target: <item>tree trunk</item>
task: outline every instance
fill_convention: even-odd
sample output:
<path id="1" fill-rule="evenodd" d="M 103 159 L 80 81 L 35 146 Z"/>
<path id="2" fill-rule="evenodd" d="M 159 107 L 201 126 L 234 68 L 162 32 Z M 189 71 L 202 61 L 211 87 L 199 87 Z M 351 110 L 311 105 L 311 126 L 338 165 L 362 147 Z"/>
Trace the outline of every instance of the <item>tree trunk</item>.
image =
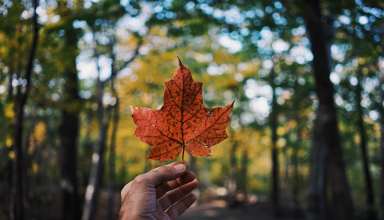
<path id="1" fill-rule="evenodd" d="M 297 75 L 294 84 L 295 94 L 296 94 L 294 98 L 294 119 L 296 122 L 296 142 L 292 150 L 292 159 L 291 157 L 293 169 L 292 174 L 292 189 L 294 208 L 297 212 L 300 208 L 299 196 L 300 190 L 300 184 L 299 163 L 298 152 L 302 145 L 303 138 L 302 137 L 302 132 L 300 112 L 301 108 L 300 107 L 300 101 L 301 97 L 300 97 L 298 92 L 299 90 L 298 76 Z"/>
<path id="2" fill-rule="evenodd" d="M 345 220 L 353 219 L 353 204 L 350 192 L 350 189 L 346 174 L 339 134 L 337 114 L 334 102 L 334 89 L 329 77 L 331 70 L 331 62 L 329 42 L 327 34 L 331 32 L 330 27 L 325 23 L 321 13 L 320 0 L 307 0 L 305 6 L 304 17 L 307 31 L 311 45 L 311 51 L 314 56 L 313 63 L 313 68 L 315 80 L 316 92 L 319 102 L 314 128 L 311 175 L 310 182 L 310 193 L 309 197 L 310 211 L 316 219 L 332 219 Z M 330 202 L 329 206 L 326 210 L 326 191 L 329 187 Z M 322 214 L 327 212 L 327 217 Z M 326 176 L 330 178 L 325 179 Z"/>
<path id="3" fill-rule="evenodd" d="M 23 179 L 24 169 L 23 135 L 24 114 L 25 106 L 27 102 L 31 85 L 31 80 L 37 47 L 39 36 L 39 32 L 37 8 L 39 3 L 38 0 L 33 0 L 33 15 L 32 19 L 33 25 L 32 41 L 25 73 L 25 77 L 26 83 L 24 92 L 21 86 L 23 85 L 18 85 L 16 94 L 14 112 L 15 110 L 14 132 L 13 139 L 14 149 L 16 157 L 14 175 L 15 173 L 15 186 L 14 213 L 14 217 L 16 220 L 20 220 L 24 219 L 24 201 L 24 189 L 23 185 L 24 183 Z"/>
<path id="4" fill-rule="evenodd" d="M 108 161 L 109 175 L 108 182 L 109 180 L 108 187 L 108 202 L 107 215 L 107 219 L 117 219 L 117 212 L 115 212 L 115 196 L 114 192 L 115 188 L 115 176 L 116 171 L 115 168 L 116 140 L 119 122 L 120 116 L 119 102 L 119 98 L 115 86 L 115 78 L 116 74 L 115 67 L 115 57 L 113 53 L 113 44 L 111 50 L 112 55 L 111 56 L 111 78 L 110 76 L 111 84 L 111 89 L 113 97 L 116 99 L 115 105 L 112 108 L 112 125 L 111 138 L 109 156 Z"/>
<path id="5" fill-rule="evenodd" d="M 384 105 L 383 107 L 384 99 L 384 87 L 383 89 L 384 81 L 384 74 L 383 72 L 381 78 L 380 91 L 381 101 L 379 105 L 380 107 L 380 118 L 381 136 L 380 147 L 381 155 L 381 159 L 380 168 L 381 166 L 380 173 L 380 208 L 379 208 L 381 211 L 381 219 L 384 220 Z"/>
<path id="6" fill-rule="evenodd" d="M 321 119 L 316 119 L 314 126 L 313 141 L 313 145 L 311 150 L 310 159 L 311 166 L 310 171 L 308 201 L 308 207 L 309 219 L 324 220 L 326 219 L 326 164 L 326 160 L 327 148 L 323 146 L 322 139 L 321 140 L 322 133 L 317 127 L 321 127 L 318 121 Z M 317 115 L 320 115 L 320 110 L 318 110 Z"/>
<path id="7" fill-rule="evenodd" d="M 64 85 L 63 103 L 71 103 L 63 106 L 61 110 L 61 119 L 59 127 L 60 151 L 60 165 L 61 179 L 60 183 L 62 200 L 62 208 L 61 219 L 66 220 L 75 220 L 80 218 L 80 203 L 78 191 L 77 162 L 77 154 L 79 131 L 79 107 L 81 101 L 79 95 L 79 81 L 76 68 L 77 44 L 78 39 L 75 29 L 69 24 L 64 33 L 65 48 L 63 48 L 66 61 L 64 61 L 64 72 L 63 76 L 66 82 Z"/>
<path id="8" fill-rule="evenodd" d="M 239 189 L 243 194 L 244 197 L 242 201 L 246 203 L 248 200 L 248 193 L 247 195 L 248 189 L 247 185 L 248 177 L 248 168 L 249 160 L 248 149 L 244 146 L 243 146 L 244 148 L 242 152 L 241 166 L 240 169 L 240 178 Z"/>
<path id="9" fill-rule="evenodd" d="M 299 196 L 300 190 L 300 177 L 299 170 L 298 153 L 302 142 L 301 133 L 301 128 L 299 128 L 299 121 L 297 121 L 298 125 L 296 133 L 297 138 L 296 145 L 297 146 L 293 146 L 292 155 L 292 164 L 293 168 L 292 175 L 292 187 L 293 201 L 295 210 L 299 210 L 300 208 Z"/>
<path id="10" fill-rule="evenodd" d="M 82 220 L 90 220 L 95 219 L 96 210 L 98 203 L 99 194 L 101 182 L 103 176 L 104 166 L 104 156 L 107 137 L 108 125 L 108 117 L 104 114 L 104 110 L 101 110 L 99 117 L 100 130 L 99 133 L 99 139 L 95 151 L 92 156 L 92 160 L 91 171 L 88 185 L 86 189 L 84 209 L 83 208 Z"/>
<path id="11" fill-rule="evenodd" d="M 356 105 L 357 115 L 357 125 L 359 134 L 360 142 L 359 144 L 360 146 L 362 160 L 364 180 L 365 185 L 366 205 L 367 219 L 376 219 L 375 209 L 374 204 L 374 192 L 371 173 L 370 168 L 370 164 L 368 151 L 367 146 L 367 137 L 363 119 L 364 115 L 362 105 L 361 107 L 362 95 L 362 73 L 359 71 L 357 76 L 358 80 L 355 90 Z"/>
<path id="12" fill-rule="evenodd" d="M 114 107 L 113 105 L 113 112 L 112 125 L 111 138 L 110 149 L 108 161 L 109 173 L 109 177 L 108 182 L 109 180 L 108 193 L 108 208 L 107 213 L 108 219 L 116 219 L 117 217 L 117 213 L 113 211 L 115 211 L 115 198 L 114 194 L 115 184 L 115 164 L 116 139 L 118 127 L 119 119 L 119 103 L 118 98 L 119 97 L 115 96 L 116 99 L 116 103 Z"/>
<path id="13" fill-rule="evenodd" d="M 271 175 L 271 200 L 275 216 L 280 214 L 280 203 L 279 170 L 279 163 L 277 143 L 277 137 L 278 139 L 277 132 L 277 100 L 276 93 L 275 74 L 274 67 L 272 67 L 270 75 L 270 83 L 272 90 L 272 106 L 270 118 L 271 138 L 271 160 L 272 164 Z"/>
<path id="14" fill-rule="evenodd" d="M 84 207 L 82 215 L 82 220 L 93 220 L 96 215 L 96 207 L 97 209 L 101 183 L 104 171 L 104 157 L 107 139 L 109 120 L 108 114 L 105 109 L 103 104 L 103 100 L 105 83 L 101 79 L 101 74 L 99 62 L 99 56 L 95 48 L 95 55 L 96 59 L 98 76 L 96 93 L 97 103 L 97 116 L 99 124 L 99 139 L 94 152 L 92 156 L 92 160 L 91 171 L 87 188 L 86 187 L 85 202 Z"/>
<path id="15" fill-rule="evenodd" d="M 231 145 L 230 151 L 229 153 L 230 159 L 229 157 L 230 171 L 230 178 L 228 184 L 228 195 L 227 202 L 230 207 L 235 207 L 237 204 L 236 196 L 238 184 L 237 183 L 238 175 L 237 171 L 238 171 L 237 165 L 237 161 L 236 154 L 238 146 L 238 142 L 235 140 L 233 140 L 233 142 Z"/>
<path id="16" fill-rule="evenodd" d="M 119 97 L 115 87 L 115 78 L 117 77 L 119 69 L 116 66 L 116 57 L 113 50 L 116 40 L 114 35 L 111 40 L 110 48 L 111 68 L 111 77 L 110 75 L 111 91 L 113 96 L 116 100 L 114 107 L 113 105 L 113 110 L 111 138 L 110 149 L 108 161 L 109 173 L 108 198 L 107 219 L 117 219 L 117 213 L 115 213 L 115 206 L 114 201 L 115 197 L 114 195 L 116 170 L 115 169 L 115 163 L 116 139 L 120 117 L 119 101 Z M 124 64 L 120 69 L 124 67 L 125 68 L 135 60 L 139 54 L 139 50 L 143 42 L 141 38 L 140 39 L 135 49 L 134 49 L 132 57 L 127 61 Z"/>
<path id="17" fill-rule="evenodd" d="M 13 68 L 13 64 L 14 60 L 10 61 L 11 63 L 8 76 L 7 91 L 7 96 L 6 101 L 10 101 L 13 100 L 13 83 L 12 85 L 13 81 L 13 76 L 14 72 Z"/>

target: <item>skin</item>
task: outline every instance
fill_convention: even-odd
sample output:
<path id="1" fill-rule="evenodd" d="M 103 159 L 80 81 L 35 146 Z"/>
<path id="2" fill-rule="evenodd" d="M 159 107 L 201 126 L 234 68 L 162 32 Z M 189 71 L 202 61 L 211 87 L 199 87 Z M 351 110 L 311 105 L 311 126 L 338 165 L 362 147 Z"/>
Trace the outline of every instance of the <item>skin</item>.
<path id="1" fill-rule="evenodd" d="M 196 198 L 192 191 L 197 188 L 198 182 L 194 174 L 188 170 L 184 163 L 177 162 L 162 166 L 138 176 L 133 180 L 124 186 L 121 192 L 122 204 L 120 209 L 119 218 L 121 220 L 145 220 L 149 219 L 172 220 L 179 216 L 195 202 Z"/>

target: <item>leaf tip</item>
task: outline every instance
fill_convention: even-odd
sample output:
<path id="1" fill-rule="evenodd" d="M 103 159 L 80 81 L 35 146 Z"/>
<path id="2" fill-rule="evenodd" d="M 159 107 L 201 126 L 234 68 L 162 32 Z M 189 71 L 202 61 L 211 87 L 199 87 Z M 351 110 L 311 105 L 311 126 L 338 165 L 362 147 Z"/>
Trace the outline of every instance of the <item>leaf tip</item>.
<path id="1" fill-rule="evenodd" d="M 178 62 L 178 64 L 180 68 L 184 67 L 184 66 L 179 56 L 177 56 Z"/>

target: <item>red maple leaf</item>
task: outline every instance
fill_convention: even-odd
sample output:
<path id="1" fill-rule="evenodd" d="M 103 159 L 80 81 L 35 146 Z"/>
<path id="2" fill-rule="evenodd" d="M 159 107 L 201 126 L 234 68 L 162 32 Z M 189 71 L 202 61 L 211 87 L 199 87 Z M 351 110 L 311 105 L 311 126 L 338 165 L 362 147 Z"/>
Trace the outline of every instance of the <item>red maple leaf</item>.
<path id="1" fill-rule="evenodd" d="M 192 156 L 209 156 L 213 145 L 217 144 L 222 141 L 227 137 L 226 128 L 230 119 L 230 114 L 233 106 L 233 102 L 225 107 L 218 107 L 211 109 L 204 108 L 202 93 L 202 83 L 193 81 L 190 70 L 182 64 L 179 59 L 179 67 L 174 74 L 171 80 L 165 82 L 164 103 L 160 109 L 156 110 L 140 107 L 134 107 L 132 110 L 132 117 L 137 127 L 134 134 L 141 140 L 151 146 L 149 158 L 157 160 L 170 160 L 174 159 L 182 152 L 182 159 L 184 159 L 184 154 L 185 148 Z"/>

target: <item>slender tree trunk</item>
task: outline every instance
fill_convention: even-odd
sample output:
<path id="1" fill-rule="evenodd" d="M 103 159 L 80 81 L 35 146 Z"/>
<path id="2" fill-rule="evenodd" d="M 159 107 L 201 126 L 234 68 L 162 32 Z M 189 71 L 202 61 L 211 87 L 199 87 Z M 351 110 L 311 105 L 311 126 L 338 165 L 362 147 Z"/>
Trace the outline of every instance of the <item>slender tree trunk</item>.
<path id="1" fill-rule="evenodd" d="M 360 147 L 362 160 L 365 189 L 367 214 L 367 218 L 371 220 L 376 219 L 376 216 L 374 204 L 374 192 L 371 173 L 370 168 L 370 164 L 367 143 L 367 137 L 363 119 L 364 115 L 362 105 L 361 107 L 362 95 L 362 73 L 359 71 L 357 74 L 358 82 L 355 89 L 356 106 L 357 112 L 357 124 L 360 140 L 360 144 L 359 142 Z"/>
<path id="2" fill-rule="evenodd" d="M 245 146 L 242 152 L 242 155 L 240 171 L 240 182 L 239 186 L 240 190 L 243 194 L 244 195 L 243 202 L 247 202 L 248 200 L 248 193 L 247 195 L 248 189 L 247 185 L 248 177 L 248 167 L 249 161 L 248 150 Z"/>
<path id="3" fill-rule="evenodd" d="M 7 99 L 5 100 L 9 101 L 13 100 L 13 76 L 14 72 L 13 67 L 13 62 L 14 62 L 12 59 L 11 63 L 8 76 L 7 91 Z"/>
<path id="4" fill-rule="evenodd" d="M 299 150 L 297 146 L 296 145 L 293 149 L 292 154 L 292 163 L 293 167 L 292 182 L 292 190 L 294 207 L 296 210 L 300 209 L 299 197 L 300 189 L 300 178 L 299 174 L 298 157 L 298 150 Z"/>
<path id="5" fill-rule="evenodd" d="M 108 182 L 109 180 L 108 191 L 108 208 L 107 213 L 108 219 L 116 219 L 117 217 L 117 213 L 113 211 L 115 211 L 115 198 L 114 194 L 115 184 L 115 171 L 116 173 L 115 166 L 115 162 L 116 156 L 115 158 L 116 152 L 115 154 L 116 148 L 116 138 L 118 129 L 119 117 L 120 119 L 119 112 L 119 100 L 117 96 L 115 96 L 116 100 L 116 104 L 113 107 L 112 127 L 110 149 L 108 161 L 109 173 L 109 177 Z"/>
<path id="6" fill-rule="evenodd" d="M 97 113 L 99 125 L 99 139 L 94 152 L 92 156 L 92 160 L 91 171 L 87 188 L 86 187 L 85 202 L 84 207 L 82 215 L 82 220 L 93 220 L 95 217 L 98 204 L 99 195 L 101 183 L 104 171 L 104 158 L 107 139 L 109 120 L 108 114 L 105 109 L 103 104 L 103 100 L 105 83 L 101 79 L 101 74 L 99 62 L 99 56 L 95 48 L 95 54 L 97 65 L 97 69 L 98 75 L 96 95 L 97 99 Z"/>
<path id="7" fill-rule="evenodd" d="M 24 195 L 23 179 L 24 169 L 25 168 L 24 163 L 23 140 L 23 128 L 25 112 L 25 106 L 27 102 L 31 85 L 31 80 L 36 53 L 38 42 L 39 36 L 39 32 L 37 8 L 39 3 L 38 0 L 33 0 L 33 15 L 32 19 L 33 25 L 32 41 L 25 73 L 25 77 L 26 83 L 24 92 L 20 85 L 18 85 L 17 90 L 15 101 L 15 109 L 14 134 L 13 138 L 14 150 L 16 155 L 15 170 L 15 193 L 14 216 L 16 220 L 20 220 L 24 219 L 25 214 L 24 205 L 25 200 Z"/>
<path id="8" fill-rule="evenodd" d="M 36 125 L 36 117 L 37 116 L 32 113 L 29 117 L 28 119 L 30 126 L 24 126 L 25 136 L 24 134 L 25 141 L 23 150 L 25 151 L 27 156 L 25 157 L 23 165 L 24 165 L 23 172 L 24 181 L 24 185 L 25 197 L 26 205 L 25 209 L 28 210 L 30 205 L 29 204 L 29 198 L 31 189 L 33 189 L 33 184 L 31 187 L 31 183 L 33 183 L 33 176 L 31 175 L 33 162 L 35 159 L 35 151 L 32 151 L 31 147 L 30 147 L 34 138 L 33 137 L 33 132 Z"/>
<path id="9" fill-rule="evenodd" d="M 14 134 L 13 139 L 14 149 L 16 157 L 15 164 L 14 168 L 15 168 L 14 174 L 15 176 L 15 182 L 14 180 L 15 186 L 14 210 L 14 216 L 16 220 L 24 220 L 24 196 L 24 175 L 23 177 L 24 171 L 23 172 L 24 164 L 24 153 L 22 143 L 23 145 L 23 134 L 24 112 L 24 105 L 20 99 L 22 94 L 20 94 L 21 90 L 19 88 L 16 96 L 15 105 L 15 109 L 16 115 L 14 123 Z"/>
<path id="10" fill-rule="evenodd" d="M 230 169 L 230 178 L 228 184 L 228 195 L 227 202 L 230 207 L 233 207 L 237 205 L 236 195 L 237 191 L 238 184 L 238 171 L 236 154 L 238 147 L 238 143 L 235 139 L 231 145 L 231 146 L 229 154 L 230 158 L 229 157 Z"/>
<path id="11" fill-rule="evenodd" d="M 302 137 L 302 132 L 300 112 L 300 97 L 298 92 L 299 90 L 298 76 L 297 75 L 294 84 L 295 94 L 296 94 L 294 98 L 294 119 L 296 122 L 296 142 L 294 146 L 293 145 L 292 155 L 292 159 L 291 157 L 293 169 L 292 174 L 292 190 L 294 207 L 297 212 L 300 208 L 299 196 L 300 190 L 300 184 L 299 163 L 298 152 L 302 145 L 303 138 Z"/>
<path id="12" fill-rule="evenodd" d="M 60 165 L 61 179 L 60 183 L 62 199 L 62 208 L 61 219 L 66 220 L 75 220 L 80 218 L 80 203 L 78 189 L 77 164 L 77 154 L 79 130 L 79 109 L 81 101 L 79 95 L 79 81 L 76 68 L 77 44 L 78 39 L 75 29 L 69 24 L 64 33 L 65 48 L 63 48 L 65 57 L 64 63 L 65 67 L 63 76 L 66 82 L 64 85 L 63 103 L 71 103 L 66 105 L 61 110 L 61 120 L 59 125 L 60 153 Z"/>
<path id="13" fill-rule="evenodd" d="M 293 168 L 292 175 L 292 186 L 293 202 L 296 210 L 300 209 L 299 195 L 300 191 L 300 178 L 299 169 L 298 154 L 302 141 L 302 132 L 299 124 L 300 122 L 298 118 L 297 121 L 298 126 L 296 132 L 297 139 L 296 142 L 296 146 L 293 147 L 292 154 L 292 164 Z"/>
<path id="14" fill-rule="evenodd" d="M 380 147 L 381 155 L 381 159 L 380 168 L 381 166 L 380 173 L 380 205 L 381 215 L 381 219 L 384 220 L 384 105 L 383 107 L 384 99 L 384 86 L 383 88 L 384 82 L 384 73 L 382 73 L 381 80 L 380 92 L 381 100 L 380 105 L 379 103 L 380 109 L 380 120 L 381 134 Z"/>
<path id="15" fill-rule="evenodd" d="M 271 199 L 275 215 L 280 215 L 280 202 L 279 171 L 279 163 L 277 143 L 277 137 L 278 139 L 277 132 L 277 98 L 276 93 L 275 74 L 274 67 L 272 67 L 270 75 L 270 84 L 272 88 L 272 108 L 270 117 L 271 139 L 271 160 L 272 164 L 271 175 Z"/>
<path id="16" fill-rule="evenodd" d="M 112 112 L 112 125 L 111 138 L 109 156 L 108 161 L 109 175 L 108 182 L 109 180 L 108 187 L 108 200 L 107 219 L 117 219 L 117 212 L 115 212 L 115 196 L 114 192 L 115 188 L 115 179 L 116 173 L 115 162 L 116 156 L 115 158 L 116 152 L 116 140 L 119 122 L 120 116 L 119 101 L 119 97 L 115 87 L 115 78 L 116 74 L 115 67 L 115 57 L 113 51 L 113 44 L 111 50 L 112 55 L 111 56 L 111 78 L 110 76 L 111 84 L 111 88 L 112 94 L 116 101 L 113 107 Z"/>
<path id="17" fill-rule="evenodd" d="M 290 155 L 289 148 L 287 147 L 285 147 L 279 151 L 279 152 L 283 159 L 284 163 L 284 168 L 283 170 L 284 174 L 283 174 L 284 176 L 281 175 L 280 180 L 281 183 L 280 188 L 281 188 L 280 191 L 284 191 L 289 188 L 290 169 L 290 164 L 292 163 L 289 153 Z"/>
<path id="18" fill-rule="evenodd" d="M 316 92 L 319 102 L 314 129 L 311 173 L 309 198 L 310 210 L 314 215 L 316 219 L 320 218 L 324 219 L 323 213 L 327 213 L 327 219 L 348 220 L 354 218 L 353 205 L 349 185 L 346 174 L 339 134 L 337 114 L 333 96 L 334 92 L 333 86 L 330 80 L 331 64 L 329 41 L 327 34 L 331 32 L 330 27 L 325 23 L 321 13 L 320 0 L 307 0 L 305 3 L 304 17 L 313 55 L 314 55 L 313 64 Z M 329 210 L 325 209 L 325 193 L 329 186 L 330 203 Z M 330 178 L 325 179 L 326 176 Z"/>
<path id="19" fill-rule="evenodd" d="M 108 117 L 104 114 L 104 110 L 100 110 L 99 117 L 100 130 L 99 133 L 99 139 L 95 151 L 92 156 L 92 160 L 91 171 L 88 185 L 86 189 L 84 209 L 83 208 L 82 220 L 90 220 L 95 219 L 96 210 L 98 203 L 100 188 L 102 178 L 104 169 L 104 158 L 108 127 Z"/>
<path id="20" fill-rule="evenodd" d="M 109 172 L 108 199 L 108 203 L 107 218 L 110 219 L 116 219 L 117 213 L 114 212 L 115 208 L 114 200 L 115 178 L 115 172 L 116 174 L 115 166 L 115 162 L 116 138 L 118 129 L 118 125 L 120 117 L 119 101 L 119 97 L 115 87 L 115 80 L 118 74 L 118 70 L 116 67 L 116 57 L 114 51 L 113 51 L 116 39 L 112 37 L 110 46 L 111 70 L 111 74 L 110 78 L 112 95 L 117 100 L 113 108 L 112 128 L 111 137 L 110 149 L 108 162 Z M 130 64 L 137 58 L 139 54 L 139 50 L 143 42 L 141 37 L 138 43 L 135 49 L 134 49 L 132 57 L 127 61 L 124 64 L 120 69 L 126 67 Z M 146 168 L 147 166 L 147 160 L 146 162 Z"/>

